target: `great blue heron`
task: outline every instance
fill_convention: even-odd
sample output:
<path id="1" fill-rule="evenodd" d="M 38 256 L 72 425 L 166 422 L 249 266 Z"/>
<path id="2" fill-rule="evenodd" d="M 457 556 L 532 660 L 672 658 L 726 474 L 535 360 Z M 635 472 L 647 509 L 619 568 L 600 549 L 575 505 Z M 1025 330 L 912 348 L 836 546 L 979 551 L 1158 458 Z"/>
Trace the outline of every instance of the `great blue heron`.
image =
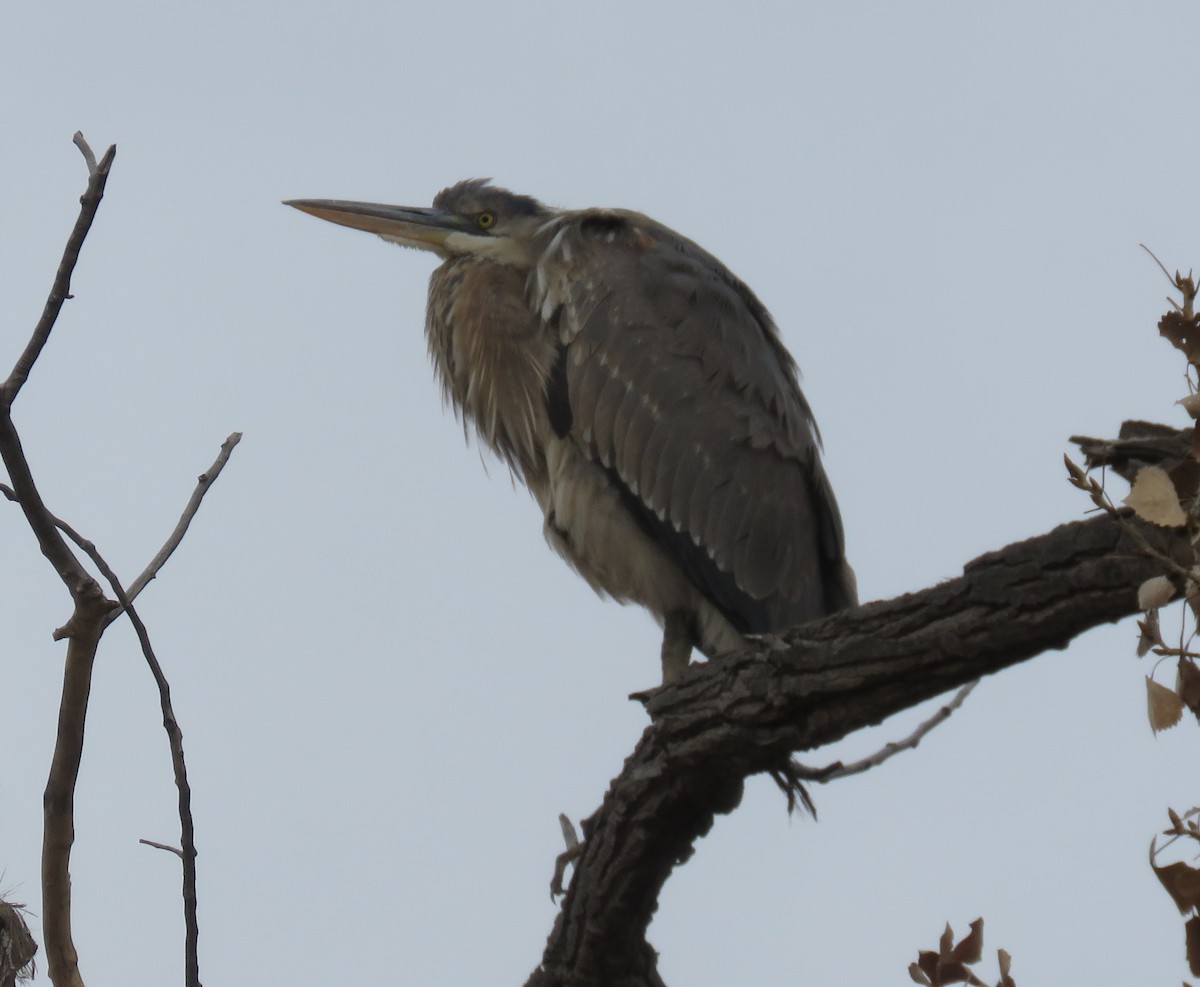
<path id="1" fill-rule="evenodd" d="M 647 607 L 664 627 L 661 655 L 664 682 L 686 669 L 693 645 L 710 657 L 744 647 L 744 635 L 779 631 L 856 603 L 853 575 L 845 561 L 840 516 L 819 456 L 819 436 L 790 357 L 767 310 L 749 288 L 700 246 L 640 213 L 609 209 L 559 210 L 478 179 L 442 190 L 429 209 L 336 200 L 294 200 L 286 203 L 309 214 L 440 256 L 429 287 L 425 335 L 445 396 L 528 487 L 544 513 L 546 539 L 598 592 Z"/>

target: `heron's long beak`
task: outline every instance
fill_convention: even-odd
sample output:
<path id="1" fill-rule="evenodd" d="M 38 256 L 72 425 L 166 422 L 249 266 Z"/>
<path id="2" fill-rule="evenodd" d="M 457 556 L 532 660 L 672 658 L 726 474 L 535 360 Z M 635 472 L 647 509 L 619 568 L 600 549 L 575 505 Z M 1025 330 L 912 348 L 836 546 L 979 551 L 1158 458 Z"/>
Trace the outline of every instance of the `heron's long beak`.
<path id="1" fill-rule="evenodd" d="M 381 204 L 338 200 L 304 199 L 288 200 L 283 203 L 311 215 L 343 226 L 374 233 L 390 241 L 422 249 L 439 251 L 450 234 L 465 231 L 462 219 L 450 213 L 437 209 L 393 206 Z"/>

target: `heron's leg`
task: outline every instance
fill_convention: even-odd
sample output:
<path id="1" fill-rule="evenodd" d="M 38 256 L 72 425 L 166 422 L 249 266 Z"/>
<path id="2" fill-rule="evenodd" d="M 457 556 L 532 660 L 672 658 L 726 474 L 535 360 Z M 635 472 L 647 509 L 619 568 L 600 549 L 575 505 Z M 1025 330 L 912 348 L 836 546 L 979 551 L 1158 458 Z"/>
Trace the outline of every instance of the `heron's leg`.
<path id="1" fill-rule="evenodd" d="M 661 654 L 662 671 L 664 684 L 674 680 L 689 667 L 690 657 L 694 642 L 693 616 L 685 610 L 675 610 L 667 613 L 664 618 L 664 633 Z"/>

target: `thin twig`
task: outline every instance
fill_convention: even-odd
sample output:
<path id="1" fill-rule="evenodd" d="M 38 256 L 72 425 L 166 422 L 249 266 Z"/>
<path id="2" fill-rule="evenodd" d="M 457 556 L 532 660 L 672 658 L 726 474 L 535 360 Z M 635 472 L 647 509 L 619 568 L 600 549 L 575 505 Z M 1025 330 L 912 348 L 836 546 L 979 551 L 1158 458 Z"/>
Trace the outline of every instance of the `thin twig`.
<path id="1" fill-rule="evenodd" d="M 169 684 L 149 640 L 148 631 L 115 573 L 90 540 L 84 538 L 68 524 L 56 518 L 55 522 L 91 559 L 109 583 L 120 605 L 120 612 L 126 613 L 137 635 L 143 654 L 157 685 L 164 728 L 168 737 L 177 795 L 182 850 L 175 850 L 182 860 L 182 894 L 185 925 L 185 987 L 201 987 L 198 962 L 198 936 L 196 855 L 190 785 L 188 780 L 181 732 L 172 705 Z M 173 849 L 153 842 L 151 845 L 165 849 Z M 114 618 L 110 617 L 105 626 Z"/>
<path id="2" fill-rule="evenodd" d="M 1168 270 L 1150 248 L 1143 243 L 1137 244 L 1151 257 L 1170 282 L 1176 286 L 1176 278 L 1172 276 Z"/>
<path id="3" fill-rule="evenodd" d="M 206 472 L 199 475 L 197 485 L 187 503 L 175 528 L 162 547 L 133 583 L 125 592 L 129 602 L 133 602 L 153 579 L 180 544 L 208 491 L 227 463 L 235 446 L 241 441 L 242 433 L 234 432 L 222 443 L 218 456 Z M 102 560 L 92 554 L 95 546 L 76 532 L 69 524 L 46 509 L 46 514 L 51 523 L 62 531 L 96 562 L 97 566 L 111 585 L 116 575 L 101 566 Z M 20 496 L 10 487 L 0 482 L 0 494 L 11 501 L 20 503 Z M 123 612 L 125 604 L 118 600 L 117 606 L 112 609 L 108 618 L 108 623 L 115 621 Z"/>
<path id="4" fill-rule="evenodd" d="M 550 894 L 552 902 L 565 893 L 563 882 L 565 877 L 566 868 L 582 854 L 583 846 L 573 824 L 566 815 L 560 813 L 558 817 L 566 849 L 556 857 L 554 872 L 551 883 Z"/>
<path id="5" fill-rule="evenodd" d="M 181 732 L 172 707 L 169 684 L 151 646 L 145 626 L 114 575 L 111 579 L 112 587 L 135 629 L 146 661 L 158 687 L 164 729 L 167 733 L 172 760 L 181 830 L 182 894 L 185 923 L 185 987 L 201 987 L 198 962 L 198 921 L 197 914 L 196 851 L 194 837 L 194 823 L 191 808 L 191 792 L 186 769 Z M 94 557 L 99 566 L 102 562 L 97 553 Z"/>
<path id="6" fill-rule="evenodd" d="M 145 845 L 172 853 L 178 856 L 182 859 L 185 856 L 181 850 L 173 846 L 142 838 L 138 842 Z"/>
<path id="7" fill-rule="evenodd" d="M 97 160 L 89 144 L 80 131 L 76 131 L 73 137 L 73 143 L 79 148 L 85 159 L 90 174 L 94 174 L 98 169 Z"/>
<path id="8" fill-rule="evenodd" d="M 197 485 L 185 508 L 177 525 L 160 550 L 127 590 L 129 601 L 135 600 L 149 582 L 154 579 L 162 567 L 180 544 L 205 495 L 228 461 L 233 449 L 241 441 L 242 433 L 234 431 L 222 444 L 218 456 L 209 469 L 198 477 Z M 109 620 L 115 619 L 120 613 L 119 609 L 113 612 Z"/>
<path id="9" fill-rule="evenodd" d="M 1069 456 L 1064 455 L 1064 462 L 1068 470 L 1070 484 L 1088 493 L 1096 507 L 1106 512 L 1122 524 L 1147 555 L 1160 563 L 1166 569 L 1186 581 L 1192 578 L 1191 570 L 1154 548 L 1139 529 L 1129 523 L 1130 510 L 1123 511 L 1115 506 L 1102 483 L 1098 482 L 1085 471 L 1071 460 Z"/>
<path id="10" fill-rule="evenodd" d="M 801 779 L 822 783 L 864 772 L 884 762 L 901 751 L 915 749 L 924 737 L 953 714 L 978 684 L 979 679 L 962 686 L 951 700 L 942 706 L 929 718 L 921 723 L 909 736 L 898 742 L 891 742 L 871 756 L 847 765 L 837 761 L 823 768 L 812 768 L 793 762 L 793 768 Z"/>
<path id="11" fill-rule="evenodd" d="M 84 241 L 89 231 L 102 198 L 108 176 L 117 149 L 114 145 L 109 147 L 98 165 L 88 149 L 84 152 L 88 162 L 90 176 L 87 188 L 81 199 L 81 210 L 68 241 L 42 314 L 29 342 L 14 366 L 8 378 L 0 386 L 0 406 L 7 411 L 23 386 L 48 339 L 64 301 L 71 297 L 70 290 L 71 277 Z M 77 142 L 87 147 L 81 136 L 77 135 Z"/>

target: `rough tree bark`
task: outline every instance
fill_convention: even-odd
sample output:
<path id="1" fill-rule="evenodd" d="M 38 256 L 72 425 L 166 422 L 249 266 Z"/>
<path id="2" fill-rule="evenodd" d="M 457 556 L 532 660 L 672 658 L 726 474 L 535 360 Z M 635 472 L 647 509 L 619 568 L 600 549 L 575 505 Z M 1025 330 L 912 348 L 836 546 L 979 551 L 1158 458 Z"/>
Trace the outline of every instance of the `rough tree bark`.
<path id="1" fill-rule="evenodd" d="M 663 987 L 646 933 L 662 887 L 675 866 L 686 861 L 717 816 L 738 806 L 745 777 L 766 770 L 786 773 L 791 753 L 824 745 L 957 686 L 1067 644 L 1079 633 L 1137 611 L 1137 586 L 1162 568 L 1144 555 L 1122 521 L 1107 515 L 1071 524 L 981 557 L 966 565 L 963 576 L 924 591 L 844 612 L 793 631 L 781 647 L 771 645 L 694 668 L 677 682 L 654 691 L 644 701 L 652 721 L 595 814 L 583 823 L 585 843 L 540 965 L 527 980 L 528 987 Z M 1128 519 L 1157 549 L 1190 565 L 1190 550 L 1184 537 Z"/>

